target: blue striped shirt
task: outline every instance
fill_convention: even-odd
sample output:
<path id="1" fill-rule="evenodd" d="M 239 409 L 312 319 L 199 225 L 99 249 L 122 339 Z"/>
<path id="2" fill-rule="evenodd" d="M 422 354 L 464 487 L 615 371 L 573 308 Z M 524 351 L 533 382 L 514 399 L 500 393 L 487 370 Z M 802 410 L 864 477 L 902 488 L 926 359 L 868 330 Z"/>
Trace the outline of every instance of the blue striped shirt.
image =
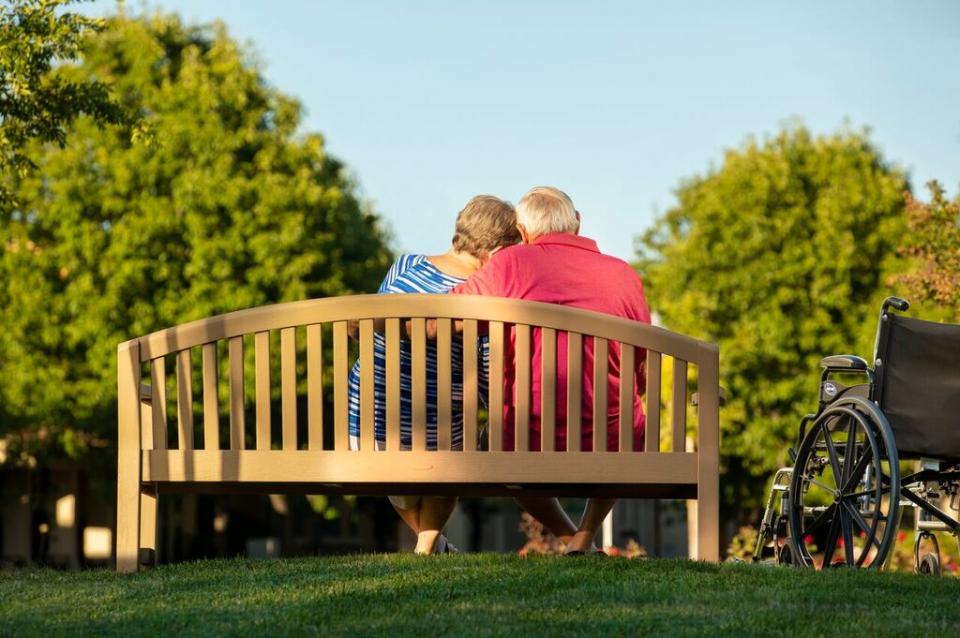
<path id="1" fill-rule="evenodd" d="M 402 294 L 415 293 L 444 294 L 465 280 L 442 273 L 423 255 L 402 255 L 392 266 L 378 289 L 378 294 Z M 462 339 L 455 336 L 451 345 L 451 398 L 452 444 L 454 448 L 462 447 L 463 428 Z M 386 343 L 383 335 L 374 333 L 374 404 L 375 438 L 381 444 L 385 442 L 386 404 L 386 377 L 385 373 Z M 402 340 L 400 346 L 400 417 L 401 447 L 410 447 L 412 414 L 411 397 L 411 364 L 410 341 Z M 428 449 L 437 449 L 437 361 L 435 343 L 428 342 L 426 348 L 426 436 Z M 354 364 L 349 377 L 349 432 L 352 437 L 360 437 L 359 399 L 360 387 L 360 361 Z M 478 393 L 482 401 L 486 394 L 486 382 L 485 365 L 488 359 L 488 350 L 484 338 L 479 358 L 482 363 L 478 376 Z"/>

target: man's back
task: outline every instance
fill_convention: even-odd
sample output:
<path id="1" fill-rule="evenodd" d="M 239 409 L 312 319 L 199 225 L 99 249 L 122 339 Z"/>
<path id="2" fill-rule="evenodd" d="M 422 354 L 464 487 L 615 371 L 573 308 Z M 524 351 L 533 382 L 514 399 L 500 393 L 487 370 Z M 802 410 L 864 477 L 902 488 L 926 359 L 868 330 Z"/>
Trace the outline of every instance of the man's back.
<path id="1" fill-rule="evenodd" d="M 555 233 L 539 237 L 531 243 L 504 249 L 468 281 L 454 289 L 454 294 L 479 294 L 554 303 L 612 315 L 646 323 L 650 320 L 641 280 L 628 264 L 618 259 L 601 254 L 592 240 L 568 233 Z M 608 449 L 616 449 L 618 439 L 620 350 L 615 342 L 608 351 Z M 583 352 L 582 449 L 592 449 L 593 357 L 592 339 L 585 339 Z M 566 449 L 566 421 L 567 335 L 559 334 L 557 348 L 557 450 Z M 541 376 L 541 335 L 535 330 L 532 349 L 531 408 L 532 449 L 539 449 Z M 513 365 L 507 365 L 505 371 L 505 444 L 510 449 L 513 440 L 514 398 Z M 635 447 L 641 449 L 644 418 L 638 391 L 644 380 L 636 374 L 637 385 L 633 388 Z M 507 364 L 513 360 L 512 336 L 507 355 Z M 644 361 L 644 352 L 637 352 L 636 362 Z"/>

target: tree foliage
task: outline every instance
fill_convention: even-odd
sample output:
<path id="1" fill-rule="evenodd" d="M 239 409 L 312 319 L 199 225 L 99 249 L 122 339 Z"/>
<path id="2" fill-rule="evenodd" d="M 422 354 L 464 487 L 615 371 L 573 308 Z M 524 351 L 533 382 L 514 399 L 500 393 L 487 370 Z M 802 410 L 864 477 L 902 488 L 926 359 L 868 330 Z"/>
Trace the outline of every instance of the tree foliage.
<path id="1" fill-rule="evenodd" d="M 87 442 L 111 440 L 115 430 L 115 361 L 117 343 L 153 330 L 231 310 L 269 303 L 374 290 L 390 260 L 386 237 L 377 217 L 359 200 L 342 164 L 325 153 L 323 139 L 317 134 L 298 135 L 301 104 L 265 84 L 256 67 L 220 25 L 187 26 L 174 16 L 158 14 L 150 18 L 111 17 L 102 32 L 87 41 L 82 64 L 73 71 L 83 83 L 95 77 L 111 86 L 122 100 L 142 110 L 156 142 L 136 145 L 119 130 L 99 127 L 95 118 L 81 117 L 68 130 L 68 146 L 34 143 L 26 150 L 38 170 L 9 177 L 7 184 L 20 204 L 0 225 L 0 355 L 0 433 L 48 434 L 46 438 L 79 455 Z"/>
<path id="2" fill-rule="evenodd" d="M 60 69 L 54 66 L 79 58 L 84 38 L 103 28 L 103 20 L 58 10 L 75 0 L 11 0 L 0 5 L 0 173 L 14 171 L 22 175 L 33 165 L 23 149 L 33 139 L 62 145 L 66 143 L 66 129 L 77 115 L 86 114 L 99 124 L 121 124 L 134 127 L 140 121 L 136 112 L 112 98 L 107 85 L 90 74 L 79 79 L 66 68 Z M 10 205 L 10 193 L 0 186 L 0 205 Z"/>
<path id="3" fill-rule="evenodd" d="M 948 199 L 944 190 L 936 181 L 927 185 L 932 199 L 928 204 L 907 196 L 907 212 L 909 231 L 904 237 L 903 254 L 914 261 L 914 268 L 899 279 L 907 286 L 912 300 L 931 303 L 943 309 L 950 320 L 960 321 L 960 197 L 952 201 Z"/>
<path id="4" fill-rule="evenodd" d="M 653 310 L 668 328 L 719 343 L 721 350 L 721 382 L 731 396 L 721 415 L 727 503 L 754 506 L 771 471 L 785 462 L 785 451 L 795 438 L 800 417 L 816 408 L 818 361 L 827 354 L 863 351 L 873 335 L 875 302 L 903 231 L 903 192 L 909 187 L 902 173 L 885 163 L 864 133 L 845 131 L 826 137 L 816 137 L 803 127 L 793 125 L 761 143 L 751 141 L 741 148 L 727 152 L 721 167 L 684 182 L 676 192 L 679 204 L 661 217 L 639 241 L 640 269 L 645 277 Z"/>

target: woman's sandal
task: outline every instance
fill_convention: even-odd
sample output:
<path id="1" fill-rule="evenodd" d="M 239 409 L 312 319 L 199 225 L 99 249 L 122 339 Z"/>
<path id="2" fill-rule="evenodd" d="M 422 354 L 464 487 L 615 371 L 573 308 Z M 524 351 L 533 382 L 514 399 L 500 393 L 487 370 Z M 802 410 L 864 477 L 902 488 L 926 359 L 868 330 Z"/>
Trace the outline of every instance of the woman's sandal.
<path id="1" fill-rule="evenodd" d="M 435 543 L 431 554 L 461 553 L 458 547 L 449 541 L 446 536 L 440 535 Z"/>

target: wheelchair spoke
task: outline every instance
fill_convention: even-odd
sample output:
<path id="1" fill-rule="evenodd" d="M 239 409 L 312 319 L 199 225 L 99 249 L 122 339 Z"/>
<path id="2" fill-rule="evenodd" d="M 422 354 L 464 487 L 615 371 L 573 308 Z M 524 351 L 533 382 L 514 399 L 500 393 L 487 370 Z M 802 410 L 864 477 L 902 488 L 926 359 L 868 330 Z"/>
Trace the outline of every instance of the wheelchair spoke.
<path id="1" fill-rule="evenodd" d="M 839 520 L 839 516 L 834 516 L 831 523 L 826 539 L 824 550 L 823 563 L 822 561 L 821 569 L 825 569 L 830 567 L 830 563 L 834 554 L 840 530 Z"/>
<path id="2" fill-rule="evenodd" d="M 802 480 L 806 481 L 826 491 L 832 495 L 836 492 L 833 488 L 829 487 L 820 481 L 809 476 L 804 476 Z"/>
<path id="3" fill-rule="evenodd" d="M 804 530 L 805 535 L 811 534 L 818 529 L 825 522 L 832 519 L 835 514 L 836 504 L 833 504 L 828 507 L 815 518 L 808 527 L 807 526 Z"/>
<path id="4" fill-rule="evenodd" d="M 869 542 L 879 548 L 879 542 L 876 534 L 873 534 L 869 526 L 860 513 L 855 507 L 846 501 L 842 501 L 844 507 L 846 508 L 852 519 L 856 524 L 867 536 Z"/>
<path id="5" fill-rule="evenodd" d="M 840 493 L 844 494 L 854 487 L 861 478 L 873 456 L 872 450 L 868 446 L 862 455 L 859 459 L 844 483 Z"/>
<path id="6" fill-rule="evenodd" d="M 834 481 L 838 487 L 841 483 L 841 468 L 840 468 L 838 455 L 832 439 L 831 434 L 828 429 L 826 423 L 824 423 L 821 428 L 823 433 L 826 446 L 827 447 L 828 457 L 834 476 Z"/>
<path id="7" fill-rule="evenodd" d="M 862 490 L 857 492 L 845 493 L 844 492 L 843 497 L 849 499 L 853 499 L 864 496 L 875 496 L 877 493 L 877 488 L 872 489 Z M 879 489 L 881 497 L 890 493 L 889 485 L 885 484 Z"/>
<path id="8" fill-rule="evenodd" d="M 847 438 L 844 451 L 844 464 L 842 470 L 842 476 L 837 482 L 838 486 L 844 484 L 848 478 L 853 464 L 853 460 L 856 455 L 857 444 L 856 437 L 856 429 L 857 423 L 854 419 L 850 419 L 847 434 Z"/>
<path id="9" fill-rule="evenodd" d="M 837 511 L 841 522 L 845 559 L 846 564 L 850 566 L 854 564 L 854 551 L 851 518 L 848 513 L 841 509 Z"/>

